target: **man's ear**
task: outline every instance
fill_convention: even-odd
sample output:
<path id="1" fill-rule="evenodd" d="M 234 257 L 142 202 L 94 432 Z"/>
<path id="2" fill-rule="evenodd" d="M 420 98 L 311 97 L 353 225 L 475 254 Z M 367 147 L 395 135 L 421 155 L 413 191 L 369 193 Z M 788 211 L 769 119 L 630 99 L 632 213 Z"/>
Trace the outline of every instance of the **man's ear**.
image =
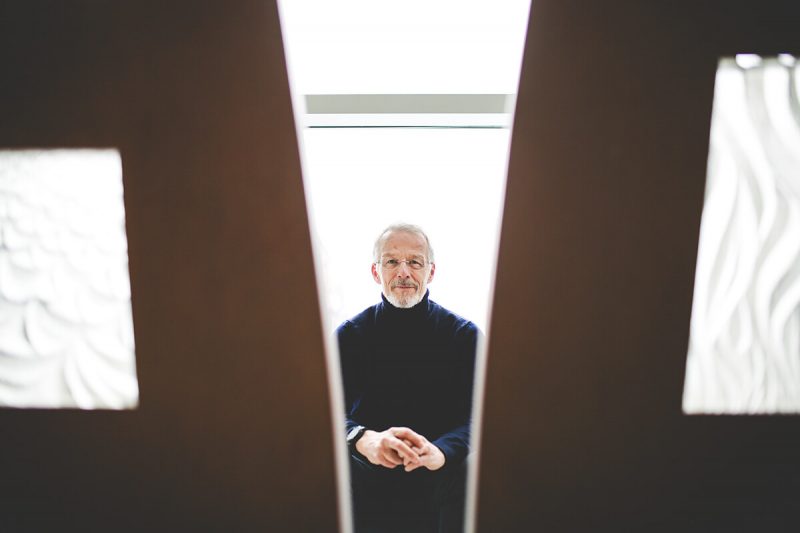
<path id="1" fill-rule="evenodd" d="M 378 273 L 377 268 L 375 263 L 373 263 L 371 269 L 372 274 L 374 279 L 376 283 L 381 284 L 382 284 L 380 277 Z"/>
<path id="2" fill-rule="evenodd" d="M 431 263 L 431 269 L 427 283 L 429 283 L 433 280 L 435 269 L 435 263 Z"/>

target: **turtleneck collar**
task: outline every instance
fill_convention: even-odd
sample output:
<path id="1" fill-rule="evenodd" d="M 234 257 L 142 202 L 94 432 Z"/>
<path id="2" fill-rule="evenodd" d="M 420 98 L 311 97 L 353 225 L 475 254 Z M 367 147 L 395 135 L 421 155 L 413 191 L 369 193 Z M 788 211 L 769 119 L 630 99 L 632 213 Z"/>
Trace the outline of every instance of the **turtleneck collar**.
<path id="1" fill-rule="evenodd" d="M 380 305 L 380 310 L 388 316 L 397 317 L 411 317 L 424 316 L 427 314 L 429 307 L 429 290 L 426 290 L 426 292 L 422 299 L 417 304 L 410 308 L 399 308 L 390 303 L 383 293 L 381 295 L 382 301 Z"/>

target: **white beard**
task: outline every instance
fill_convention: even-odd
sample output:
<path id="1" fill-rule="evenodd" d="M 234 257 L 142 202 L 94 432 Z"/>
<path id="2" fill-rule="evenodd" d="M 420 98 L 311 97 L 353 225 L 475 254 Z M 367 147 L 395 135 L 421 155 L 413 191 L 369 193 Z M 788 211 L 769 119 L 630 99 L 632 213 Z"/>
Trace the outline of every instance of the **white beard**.
<path id="1" fill-rule="evenodd" d="M 417 291 L 415 294 L 407 296 L 403 298 L 398 298 L 395 294 L 391 292 L 385 295 L 388 301 L 394 306 L 398 308 L 407 309 L 412 307 L 416 305 L 421 301 L 422 297 L 421 291 Z"/>

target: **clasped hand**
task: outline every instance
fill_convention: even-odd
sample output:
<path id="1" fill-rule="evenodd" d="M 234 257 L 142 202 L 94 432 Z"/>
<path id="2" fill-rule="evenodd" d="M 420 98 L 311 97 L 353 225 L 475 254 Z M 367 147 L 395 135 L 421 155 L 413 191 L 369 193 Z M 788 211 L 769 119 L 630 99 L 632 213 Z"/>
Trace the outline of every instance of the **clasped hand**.
<path id="1" fill-rule="evenodd" d="M 381 432 L 367 430 L 357 442 L 356 449 L 372 463 L 392 469 L 402 464 L 405 471 L 410 472 L 420 467 L 424 467 L 432 471 L 437 470 L 445 464 L 445 457 L 442 451 L 423 436 L 408 428 L 402 427 L 393 427 Z"/>

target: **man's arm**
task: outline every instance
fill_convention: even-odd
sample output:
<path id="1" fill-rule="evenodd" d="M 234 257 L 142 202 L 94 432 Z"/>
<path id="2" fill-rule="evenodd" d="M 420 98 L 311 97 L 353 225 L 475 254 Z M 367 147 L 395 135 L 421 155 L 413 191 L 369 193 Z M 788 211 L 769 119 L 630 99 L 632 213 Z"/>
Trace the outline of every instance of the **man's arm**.
<path id="1" fill-rule="evenodd" d="M 336 329 L 336 334 L 339 350 L 344 397 L 345 417 L 345 435 L 360 424 L 350 417 L 354 405 L 360 396 L 362 388 L 360 376 L 362 363 L 360 355 L 363 349 L 361 340 L 358 334 L 356 326 L 349 321 L 346 321 Z"/>
<path id="2" fill-rule="evenodd" d="M 457 465 L 462 463 L 470 451 L 472 402 L 476 353 L 478 343 L 482 341 L 482 334 L 475 325 L 470 322 L 459 330 L 454 341 L 457 359 L 462 364 L 454 369 L 453 379 L 450 383 L 453 389 L 451 393 L 456 401 L 455 427 L 437 438 L 432 442 L 425 437 L 407 428 L 399 428 L 407 431 L 401 437 L 419 456 L 419 463 L 405 462 L 405 470 L 409 472 L 420 467 L 425 467 L 431 470 L 437 470 L 447 465 Z"/>
<path id="3" fill-rule="evenodd" d="M 456 374 L 453 381 L 455 385 L 453 393 L 457 398 L 457 423 L 452 429 L 435 439 L 432 443 L 443 455 L 445 459 L 444 465 L 458 465 L 465 459 L 470 449 L 471 434 L 472 404 L 476 355 L 478 345 L 484 341 L 482 332 L 473 323 L 469 322 L 458 331 L 454 340 L 457 360 L 463 363 L 455 370 Z"/>
<path id="4" fill-rule="evenodd" d="M 471 435 L 471 420 L 466 423 L 457 427 L 434 440 L 432 444 L 440 450 L 449 464 L 460 464 L 466 457 L 469 452 Z"/>

